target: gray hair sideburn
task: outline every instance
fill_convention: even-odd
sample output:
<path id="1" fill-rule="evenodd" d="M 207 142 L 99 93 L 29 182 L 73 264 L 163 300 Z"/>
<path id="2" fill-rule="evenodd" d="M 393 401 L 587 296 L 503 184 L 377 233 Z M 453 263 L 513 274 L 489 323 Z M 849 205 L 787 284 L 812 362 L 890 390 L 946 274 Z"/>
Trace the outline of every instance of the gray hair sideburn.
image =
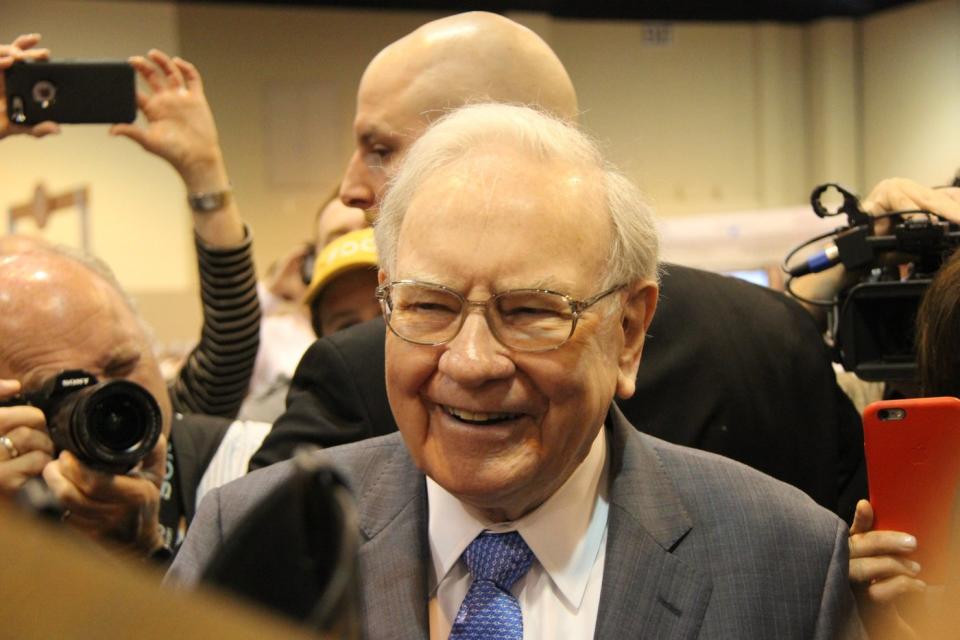
<path id="1" fill-rule="evenodd" d="M 479 147 L 495 143 L 507 143 L 539 160 L 560 162 L 600 172 L 602 187 L 614 232 L 603 287 L 644 280 L 657 281 L 659 241 L 652 208 L 639 188 L 604 159 L 596 142 L 575 126 L 530 107 L 498 103 L 464 105 L 435 121 L 411 147 L 387 186 L 375 227 L 375 238 L 382 265 L 389 272 L 395 273 L 397 246 L 404 216 L 413 198 L 423 182 L 436 172 L 462 158 Z"/>

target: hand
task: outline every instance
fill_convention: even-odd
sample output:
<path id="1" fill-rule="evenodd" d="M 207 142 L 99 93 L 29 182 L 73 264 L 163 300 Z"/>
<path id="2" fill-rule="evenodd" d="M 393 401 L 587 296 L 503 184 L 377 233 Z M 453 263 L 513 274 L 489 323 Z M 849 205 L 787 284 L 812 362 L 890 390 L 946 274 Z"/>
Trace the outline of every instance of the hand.
<path id="1" fill-rule="evenodd" d="M 43 122 L 31 127 L 12 124 L 7 115 L 5 80 L 2 72 L 18 61 L 28 61 L 45 60 L 49 58 L 49 49 L 33 49 L 42 37 L 38 34 L 25 34 L 17 37 L 12 44 L 0 44 L 0 139 L 10 135 L 23 134 L 39 137 L 59 132 L 59 125 L 53 122 Z"/>
<path id="2" fill-rule="evenodd" d="M 167 160 L 180 175 L 190 193 L 219 191 L 229 187 L 214 119 L 204 93 L 200 75 L 194 65 L 178 57 L 171 58 L 161 51 L 151 50 L 146 57 L 137 56 L 130 58 L 129 62 L 151 89 L 150 94 L 138 91 L 137 102 L 148 123 L 145 128 L 134 124 L 118 124 L 111 127 L 110 134 L 128 137 L 138 143 L 147 151 Z"/>
<path id="3" fill-rule="evenodd" d="M 47 464 L 51 461 L 54 450 L 54 446 L 45 429 L 46 424 L 44 414 L 37 408 L 23 405 L 8 407 L 0 407 L 0 436 L 7 438 L 0 446 L 0 495 L 13 496 L 27 480 L 40 475 Z M 0 400 L 7 400 L 20 392 L 20 383 L 15 380 L 0 380 Z"/>
<path id="4" fill-rule="evenodd" d="M 129 61 L 152 90 L 149 94 L 137 91 L 137 103 L 149 123 L 145 128 L 134 124 L 118 124 L 111 127 L 111 134 L 131 138 L 149 152 L 167 160 L 181 176 L 188 193 L 204 193 L 224 191 L 230 188 L 230 181 L 226 171 L 215 122 L 203 90 L 201 77 L 194 65 L 178 57 L 171 58 L 161 51 L 151 50 L 146 57 L 132 57 Z M 194 215 L 195 230 L 203 242 L 213 248 L 236 247 L 245 241 L 245 229 L 234 199 L 230 198 L 226 206 L 219 211 Z"/>
<path id="5" fill-rule="evenodd" d="M 152 467 L 142 466 L 142 471 L 135 470 L 125 475 L 115 475 L 98 471 L 85 466 L 71 452 L 63 451 L 56 460 L 47 465 L 43 472 L 45 481 L 67 511 L 66 523 L 94 537 L 110 540 L 133 550 L 140 555 L 149 554 L 163 545 L 159 529 L 160 477 L 154 473 Z M 166 450 L 166 440 L 162 436 L 152 457 L 163 460 Z"/>
<path id="6" fill-rule="evenodd" d="M 882 181 L 873 188 L 867 198 L 861 203 L 864 211 L 874 216 L 897 211 L 924 210 L 940 215 L 952 222 L 960 223 L 960 188 L 950 187 L 936 189 L 927 187 L 907 178 L 890 178 Z M 890 232 L 890 218 L 876 221 L 875 229 L 877 233 L 885 234 Z"/>
<path id="7" fill-rule="evenodd" d="M 901 616 L 895 604 L 903 595 L 914 593 L 924 593 L 927 585 L 916 577 L 922 567 L 904 556 L 917 549 L 917 540 L 912 536 L 903 532 L 889 531 L 872 531 L 874 514 L 869 501 L 860 500 L 857 505 L 853 523 L 850 529 L 849 547 L 850 551 L 849 579 L 857 597 L 863 620 L 870 633 L 870 637 L 915 638 L 916 634 Z"/>

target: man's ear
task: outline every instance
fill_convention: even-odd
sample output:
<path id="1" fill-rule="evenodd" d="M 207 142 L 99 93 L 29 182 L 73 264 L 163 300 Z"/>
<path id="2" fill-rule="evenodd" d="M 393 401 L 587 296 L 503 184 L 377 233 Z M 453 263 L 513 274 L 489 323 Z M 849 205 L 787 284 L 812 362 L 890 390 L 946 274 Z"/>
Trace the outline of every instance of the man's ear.
<path id="1" fill-rule="evenodd" d="M 388 275 L 384 269 L 380 268 L 378 271 L 378 285 L 383 286 L 388 280 Z"/>
<path id="2" fill-rule="evenodd" d="M 636 378 L 647 330 L 651 322 L 657 305 L 659 289 L 656 283 L 649 281 L 638 281 L 628 286 L 621 320 L 624 343 L 618 361 L 619 368 L 616 392 L 619 398 L 630 398 L 635 392 Z"/>

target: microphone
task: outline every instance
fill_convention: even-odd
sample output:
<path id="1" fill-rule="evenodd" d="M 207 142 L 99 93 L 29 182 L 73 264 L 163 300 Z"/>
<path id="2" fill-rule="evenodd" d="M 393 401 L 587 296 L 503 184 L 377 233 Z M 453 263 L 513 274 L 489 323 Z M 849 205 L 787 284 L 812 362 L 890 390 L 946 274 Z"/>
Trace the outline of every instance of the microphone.
<path id="1" fill-rule="evenodd" d="M 823 250 L 812 256 L 805 261 L 791 268 L 788 273 L 792 277 L 800 277 L 808 274 L 820 272 L 825 270 L 840 263 L 840 251 L 836 244 L 831 244 Z"/>

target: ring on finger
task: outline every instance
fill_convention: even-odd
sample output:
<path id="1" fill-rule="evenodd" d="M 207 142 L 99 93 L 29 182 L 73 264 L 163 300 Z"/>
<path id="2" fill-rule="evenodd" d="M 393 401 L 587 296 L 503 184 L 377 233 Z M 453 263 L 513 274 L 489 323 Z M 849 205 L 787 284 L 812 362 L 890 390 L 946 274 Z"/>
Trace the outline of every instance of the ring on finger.
<path id="1" fill-rule="evenodd" d="M 0 435 L 0 444 L 6 451 L 8 459 L 12 460 L 20 455 L 19 451 L 10 438 L 6 435 Z"/>

